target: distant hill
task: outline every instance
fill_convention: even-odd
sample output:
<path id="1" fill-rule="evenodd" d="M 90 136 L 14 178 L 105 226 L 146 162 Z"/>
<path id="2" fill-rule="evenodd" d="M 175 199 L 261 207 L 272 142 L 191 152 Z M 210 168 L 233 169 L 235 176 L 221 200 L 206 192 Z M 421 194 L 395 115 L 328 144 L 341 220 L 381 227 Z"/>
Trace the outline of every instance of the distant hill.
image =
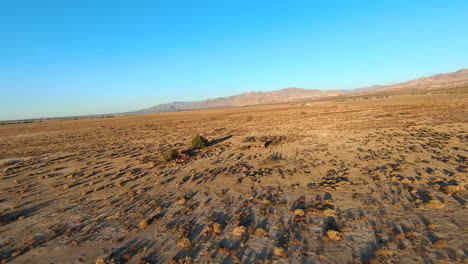
<path id="1" fill-rule="evenodd" d="M 371 86 L 362 88 L 358 88 L 350 91 L 351 92 L 365 92 L 379 89 L 384 87 L 386 86 L 378 85 L 375 85 Z"/>
<path id="2" fill-rule="evenodd" d="M 468 83 L 468 69 L 462 69 L 455 72 L 441 74 L 437 74 L 427 77 L 422 77 L 412 80 L 405 82 L 392 85 L 386 86 L 373 90 L 375 92 L 396 92 L 416 90 L 431 90 L 445 88 L 449 88 L 467 85 Z"/>
<path id="3" fill-rule="evenodd" d="M 158 105 L 132 113 L 145 113 L 166 112 L 173 111 L 192 110 L 213 108 L 242 106 L 253 105 L 269 104 L 300 101 L 303 100 L 311 100 L 319 98 L 336 96 L 344 94 L 344 92 L 336 90 L 324 90 L 326 91 L 319 90 L 296 88 L 287 88 L 269 92 L 256 92 L 252 91 L 233 96 L 210 99 L 202 101 L 190 102 L 173 102 L 171 103 Z"/>
<path id="4" fill-rule="evenodd" d="M 462 69 L 456 72 L 440 74 L 436 74 L 429 77 L 423 77 L 401 83 L 386 86 L 378 85 L 350 90 L 327 90 L 305 89 L 293 87 L 269 92 L 256 92 L 252 91 L 233 96 L 216 98 L 201 101 L 189 102 L 174 102 L 158 105 L 127 114 L 135 114 L 178 111 L 208 109 L 213 108 L 232 107 L 293 102 L 330 98 L 344 95 L 347 96 L 371 93 L 402 92 L 416 90 L 427 90 L 456 87 L 468 84 L 468 69 Z"/>

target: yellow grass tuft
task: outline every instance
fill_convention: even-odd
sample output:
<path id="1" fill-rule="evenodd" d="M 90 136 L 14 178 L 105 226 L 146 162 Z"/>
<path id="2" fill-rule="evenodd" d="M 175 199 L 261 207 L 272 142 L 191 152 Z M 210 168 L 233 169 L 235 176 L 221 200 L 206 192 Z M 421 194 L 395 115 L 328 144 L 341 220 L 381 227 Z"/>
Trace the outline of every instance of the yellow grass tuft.
<path id="1" fill-rule="evenodd" d="M 187 201 L 183 196 L 182 198 L 178 200 L 178 204 L 181 205 L 185 204 Z"/>
<path id="2" fill-rule="evenodd" d="M 445 204 L 444 204 L 440 201 L 436 199 L 434 199 L 427 202 L 426 206 L 427 206 L 434 209 L 443 209 L 445 206 Z"/>
<path id="3" fill-rule="evenodd" d="M 139 226 L 140 229 L 144 229 L 144 228 L 148 227 L 148 220 L 146 219 L 144 219 L 140 221 Z"/>
<path id="4" fill-rule="evenodd" d="M 299 216 L 304 216 L 305 214 L 304 210 L 302 209 L 298 209 L 294 210 L 294 215 Z"/>
<path id="5" fill-rule="evenodd" d="M 233 235 L 238 237 L 242 237 L 246 232 L 246 228 L 243 226 L 238 226 L 234 228 L 232 232 Z"/>
<path id="6" fill-rule="evenodd" d="M 104 258 L 100 258 L 96 260 L 95 263 L 96 264 L 106 264 L 107 262 Z"/>
<path id="7" fill-rule="evenodd" d="M 446 242 L 444 241 L 446 240 L 440 239 L 436 240 L 434 243 L 433 241 L 433 246 L 437 248 L 446 248 L 447 246 Z"/>
<path id="8" fill-rule="evenodd" d="M 326 232 L 326 237 L 332 241 L 338 241 L 342 239 L 342 234 L 340 232 L 333 230 L 329 230 L 327 231 Z"/>
<path id="9" fill-rule="evenodd" d="M 323 216 L 330 217 L 336 217 L 337 215 L 337 211 L 336 211 L 332 209 L 326 209 L 321 212 Z"/>
<path id="10" fill-rule="evenodd" d="M 281 247 L 274 247 L 274 254 L 275 256 L 284 257 L 286 256 L 286 254 L 285 250 Z"/>
<path id="11" fill-rule="evenodd" d="M 389 257 L 393 255 L 393 252 L 390 250 L 385 248 L 381 248 L 377 250 L 373 253 L 377 256 L 380 257 Z"/>
<path id="12" fill-rule="evenodd" d="M 190 245 L 190 240 L 188 238 L 184 237 L 180 238 L 176 243 L 176 246 L 181 247 L 188 247 L 186 246 Z"/>
<path id="13" fill-rule="evenodd" d="M 213 223 L 212 228 L 214 233 L 217 234 L 221 234 L 223 230 L 221 224 L 217 223 Z"/>
<path id="14" fill-rule="evenodd" d="M 264 236 L 268 235 L 268 232 L 262 228 L 257 228 L 255 231 L 255 235 L 260 236 Z"/>

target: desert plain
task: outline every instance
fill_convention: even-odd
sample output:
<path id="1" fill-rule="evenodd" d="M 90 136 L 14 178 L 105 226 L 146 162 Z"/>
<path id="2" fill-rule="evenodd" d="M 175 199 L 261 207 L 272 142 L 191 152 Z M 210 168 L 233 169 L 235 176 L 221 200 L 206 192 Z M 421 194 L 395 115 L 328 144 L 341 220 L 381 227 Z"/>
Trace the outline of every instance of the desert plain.
<path id="1" fill-rule="evenodd" d="M 468 87 L 413 93 L 363 96 L 308 102 L 138 115 L 40 120 L 29 122 L 5 122 L 0 127 L 0 263 L 370 263 L 466 263 L 468 250 L 467 174 L 468 170 Z M 210 141 L 207 147 L 193 150 L 189 146 L 194 135 L 202 135 Z M 160 157 L 169 149 L 177 149 L 180 154 L 175 160 L 163 161 Z"/>

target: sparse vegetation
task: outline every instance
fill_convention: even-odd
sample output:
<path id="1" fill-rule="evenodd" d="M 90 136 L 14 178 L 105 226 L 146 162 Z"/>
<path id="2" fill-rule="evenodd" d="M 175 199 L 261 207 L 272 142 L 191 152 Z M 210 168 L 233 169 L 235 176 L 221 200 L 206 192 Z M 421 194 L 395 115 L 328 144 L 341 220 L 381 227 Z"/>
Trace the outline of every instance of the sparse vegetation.
<path id="1" fill-rule="evenodd" d="M 193 137 L 191 144 L 192 149 L 200 149 L 208 145 L 208 140 L 204 137 L 200 135 L 197 135 Z"/>
<path id="2" fill-rule="evenodd" d="M 144 220 L 141 220 L 139 224 L 139 228 L 142 229 L 146 228 L 148 225 L 148 220 L 146 219 L 142 219 Z"/>
<path id="3" fill-rule="evenodd" d="M 281 247 L 275 247 L 274 250 L 274 255 L 280 257 L 285 257 L 286 255 L 286 254 L 285 250 Z"/>
<path id="4" fill-rule="evenodd" d="M 240 237 L 244 236 L 244 235 L 246 232 L 246 228 L 243 226 L 238 226 L 233 229 L 232 234 L 235 236 Z"/>
<path id="5" fill-rule="evenodd" d="M 164 153 L 161 157 L 161 160 L 166 162 L 169 161 L 173 160 L 179 157 L 179 154 L 177 150 L 175 149 L 170 149 Z"/>
<path id="6" fill-rule="evenodd" d="M 3 195 L 0 199 L 0 209 L 2 230 L 0 262 L 20 263 L 36 256 L 45 262 L 94 262 L 99 257 L 99 263 L 300 263 L 404 263 L 408 262 L 421 263 L 435 256 L 439 262 L 464 263 L 463 238 L 463 230 L 467 205 L 467 151 L 465 146 L 468 126 L 462 113 L 447 103 L 461 106 L 464 100 L 443 100 L 425 95 L 415 102 L 398 101 L 398 97 L 388 99 L 384 107 L 376 100 L 351 100 L 337 104 L 317 102 L 314 106 L 267 106 L 260 108 L 213 110 L 187 114 L 160 114 L 162 118 L 140 116 L 100 120 L 98 125 L 85 119 L 60 124 L 66 129 L 55 129 L 55 123 L 21 124 L 1 127 L 0 143 L 1 147 L 0 178 Z M 191 139 L 199 129 L 203 129 L 212 141 L 202 151 L 191 149 Z M 434 98 L 429 111 L 422 114 L 427 98 Z M 222 111 L 229 113 L 229 122 L 221 121 Z M 59 252 L 48 249 L 57 244 L 65 245 Z M 374 120 L 375 116 L 383 113 L 393 114 Z M 253 122 L 245 123 L 247 116 L 252 116 Z M 57 152 L 57 146 L 61 146 L 66 153 Z M 139 137 L 127 137 L 136 131 Z M 348 103 L 351 111 L 343 111 Z M 203 120 L 203 128 L 195 120 Z M 298 115 L 306 110 L 308 115 Z M 57 217 L 63 224 L 55 223 Z"/>
<path id="7" fill-rule="evenodd" d="M 433 199 L 427 202 L 427 206 L 434 209 L 443 209 L 445 207 L 444 203 L 443 203 L 440 201 L 436 199 Z"/>
<path id="8" fill-rule="evenodd" d="M 264 236 L 268 235 L 268 232 L 262 228 L 257 228 L 255 231 L 255 235 L 260 236 Z"/>
<path id="9" fill-rule="evenodd" d="M 264 164 L 268 164 L 277 163 L 282 160 L 284 160 L 284 158 L 281 153 L 276 153 L 276 152 L 266 157 L 263 161 Z"/>
<path id="10" fill-rule="evenodd" d="M 217 223 L 213 223 L 212 227 L 214 234 L 218 234 L 217 235 L 222 233 L 223 229 L 221 225 L 222 224 Z"/>
<path id="11" fill-rule="evenodd" d="M 180 247 L 188 247 L 186 246 L 190 245 L 190 241 L 187 237 L 183 237 L 179 239 L 176 243 L 177 246 Z"/>
<path id="12" fill-rule="evenodd" d="M 332 241 L 338 241 L 342 239 L 342 235 L 338 231 L 332 230 L 327 230 L 326 233 L 326 237 Z"/>

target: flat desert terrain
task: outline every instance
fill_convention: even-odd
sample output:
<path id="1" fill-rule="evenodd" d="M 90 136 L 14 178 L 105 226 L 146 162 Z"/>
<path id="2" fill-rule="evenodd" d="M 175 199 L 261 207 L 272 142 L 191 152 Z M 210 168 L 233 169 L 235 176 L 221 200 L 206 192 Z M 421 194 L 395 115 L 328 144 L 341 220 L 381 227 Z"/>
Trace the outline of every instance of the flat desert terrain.
<path id="1" fill-rule="evenodd" d="M 421 93 L 359 97 L 315 102 L 98 118 L 60 119 L 0 125 L 0 263 L 365 263 L 467 263 L 468 243 L 467 179 L 468 171 L 468 87 Z M 198 134 L 210 139 L 209 146 L 191 151 L 191 139 Z M 176 160 L 162 161 L 161 157 L 168 149 L 177 149 L 181 154 Z"/>

